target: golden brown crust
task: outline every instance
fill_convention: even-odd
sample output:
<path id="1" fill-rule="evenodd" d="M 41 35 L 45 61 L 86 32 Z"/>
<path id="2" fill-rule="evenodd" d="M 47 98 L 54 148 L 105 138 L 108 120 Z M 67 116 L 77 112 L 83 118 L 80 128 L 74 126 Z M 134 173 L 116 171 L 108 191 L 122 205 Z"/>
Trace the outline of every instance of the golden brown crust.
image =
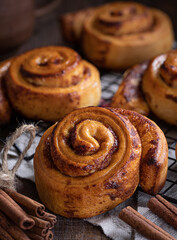
<path id="1" fill-rule="evenodd" d="M 101 90 L 99 74 L 98 70 L 91 64 L 81 59 L 81 57 L 73 50 L 66 47 L 51 46 L 47 47 L 44 47 L 27 52 L 17 57 L 15 61 L 10 66 L 6 75 L 6 86 L 9 99 L 14 109 L 25 117 L 38 120 L 39 119 L 50 121 L 56 121 L 71 111 L 77 108 L 92 105 L 98 105 L 100 100 Z"/>
<path id="2" fill-rule="evenodd" d="M 132 2 L 112 2 L 93 9 L 89 14 L 84 17 L 84 11 L 78 12 L 78 15 L 66 14 L 64 18 L 68 20 L 68 15 L 74 28 L 68 28 L 69 25 L 66 20 L 62 25 L 66 35 L 77 35 L 78 30 L 74 30 L 78 25 L 79 32 L 82 32 L 81 39 L 83 50 L 88 59 L 101 68 L 114 69 L 116 70 L 125 69 L 136 64 L 150 59 L 171 49 L 172 47 L 174 37 L 173 36 L 172 24 L 168 16 L 160 10 L 149 8 L 138 3 Z M 83 32 L 81 29 L 83 26 Z"/>
<path id="3" fill-rule="evenodd" d="M 96 11 L 94 15 L 90 16 L 84 24 L 83 35 L 82 37 L 83 41 L 83 50 L 87 57 L 98 66 L 110 69 L 125 69 L 133 65 L 152 58 L 171 49 L 173 41 L 173 33 L 170 20 L 166 14 L 156 9 L 149 9 L 137 3 L 131 2 L 126 3 L 122 2 L 118 2 L 105 5 Z M 112 21 L 118 30 L 117 34 L 113 26 L 111 34 L 106 33 L 96 24 L 100 16 L 104 15 L 108 16 L 108 25 L 104 24 L 104 28 L 109 28 Z M 123 9 L 121 17 L 112 15 L 112 12 L 119 12 L 119 9 Z M 132 26 L 132 21 L 135 21 L 134 33 L 130 32 L 129 26 Z M 123 28 L 125 24 L 126 32 L 123 34 L 122 30 L 119 34 L 119 30 Z M 141 29 L 143 24 L 144 30 Z M 132 8 L 134 9 L 131 14 Z M 148 18 L 153 19 L 152 21 Z"/>
<path id="4" fill-rule="evenodd" d="M 171 124 L 177 125 L 177 90 L 176 86 L 177 86 L 176 70 L 177 66 L 176 62 L 177 54 L 177 50 L 173 50 L 168 53 L 161 55 L 153 59 L 150 63 L 147 70 L 144 75 L 142 85 L 143 90 L 148 104 L 153 113 L 160 118 Z"/>
<path id="5" fill-rule="evenodd" d="M 36 151 L 34 160 L 35 178 L 37 188 L 41 199 L 50 210 L 67 217 L 74 217 L 85 218 L 100 214 L 114 207 L 131 196 L 134 192 L 139 182 L 139 164 L 141 153 L 141 145 L 139 137 L 136 130 L 130 122 L 126 118 L 119 114 L 115 114 L 108 109 L 96 107 L 89 107 L 76 110 L 69 114 L 61 121 L 45 132 Z M 71 145 L 73 130 L 78 127 L 79 129 L 76 136 L 80 143 L 80 149 L 76 146 Z"/>
<path id="6" fill-rule="evenodd" d="M 177 65 L 176 61 L 177 57 L 177 50 L 172 50 L 165 54 L 157 56 L 148 63 L 143 63 L 135 66 L 127 70 L 123 76 L 123 80 L 120 86 L 114 96 L 112 100 L 111 107 L 120 107 L 126 109 L 133 110 L 140 113 L 144 115 L 148 115 L 150 110 L 159 118 L 171 124 L 177 125 Z"/>
<path id="7" fill-rule="evenodd" d="M 4 86 L 4 76 L 6 73 L 10 65 L 12 60 L 9 59 L 9 60 L 4 61 L 0 63 L 0 125 L 2 124 L 6 124 L 10 122 L 12 112 L 11 107 L 8 100 Z"/>
<path id="8" fill-rule="evenodd" d="M 140 184 L 144 191 L 150 194 L 157 194 L 161 190 L 165 183 L 167 174 L 168 162 L 168 148 L 166 140 L 164 134 L 158 126 L 151 120 L 137 113 L 122 109 L 114 109 L 114 111 L 126 116 L 135 127 L 137 130 L 141 140 L 142 148 L 142 153 L 140 165 Z"/>
<path id="9" fill-rule="evenodd" d="M 146 116 L 149 114 L 150 110 L 143 95 L 141 87 L 142 77 L 148 65 L 148 61 L 143 63 L 135 66 L 128 70 L 124 73 L 122 82 L 119 87 L 113 98 L 111 103 L 111 107 L 117 108 L 121 108 L 135 111 L 141 114 Z"/>
<path id="10" fill-rule="evenodd" d="M 89 107 L 76 110 L 67 115 L 60 122 L 55 124 L 45 132 L 37 148 L 34 159 L 35 179 L 38 192 L 41 199 L 48 208 L 58 214 L 68 217 L 86 218 L 100 214 L 114 207 L 131 196 L 135 190 L 139 182 L 139 167 L 142 145 L 142 155 L 140 171 L 140 182 L 143 189 L 149 193 L 156 194 L 163 186 L 166 178 L 167 168 L 167 144 L 164 136 L 160 129 L 153 122 L 137 113 L 131 111 L 111 108 L 109 109 L 97 107 Z"/>

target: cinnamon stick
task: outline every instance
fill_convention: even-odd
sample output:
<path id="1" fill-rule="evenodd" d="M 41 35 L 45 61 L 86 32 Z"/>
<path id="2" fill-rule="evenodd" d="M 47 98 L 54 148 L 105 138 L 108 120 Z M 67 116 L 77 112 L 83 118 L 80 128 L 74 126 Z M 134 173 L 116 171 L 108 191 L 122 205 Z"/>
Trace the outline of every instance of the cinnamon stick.
<path id="1" fill-rule="evenodd" d="M 46 221 L 46 219 L 53 221 L 55 224 L 57 221 L 56 216 L 50 213 L 46 212 L 45 212 L 43 217 Z"/>
<path id="2" fill-rule="evenodd" d="M 56 216 L 50 213 L 46 212 L 44 212 L 43 216 L 39 216 L 38 218 L 42 219 L 48 222 L 50 222 L 50 226 L 51 224 L 50 228 L 51 230 L 54 226 L 54 225 L 57 221 L 57 220 Z"/>
<path id="3" fill-rule="evenodd" d="M 34 216 L 30 216 L 35 222 L 35 226 L 39 227 L 40 228 L 51 228 L 51 223 L 48 221 L 42 219 Z"/>
<path id="4" fill-rule="evenodd" d="M 49 240 L 53 239 L 53 233 L 48 229 L 52 229 L 57 220 L 55 215 L 45 212 L 45 206 L 41 204 L 13 190 L 9 189 L 6 188 L 5 191 L 1 190 L 0 191 L 0 199 L 6 197 L 8 204 L 13 205 L 10 207 L 14 207 L 16 211 L 13 215 L 13 222 L 16 217 L 17 219 L 16 212 L 21 212 L 22 210 L 24 214 L 34 222 L 33 227 L 29 229 L 31 230 L 25 231 L 26 235 L 30 236 L 31 239 L 44 240 Z M 9 212 L 12 213 L 10 209 L 8 206 L 9 210 L 4 213 L 8 216 Z M 24 210 L 31 215 L 28 216 L 24 211 Z M 16 239 L 21 240 L 20 237 Z M 25 238 L 21 238 L 24 240 L 25 240 Z M 4 198 L 3 201 L 5 201 Z"/>
<path id="5" fill-rule="evenodd" d="M 177 215 L 177 208 L 165 199 L 160 196 L 161 195 L 156 195 L 156 197 L 159 201 L 163 202 L 164 205 L 166 205 L 166 207 L 170 209 L 173 213 Z"/>
<path id="6" fill-rule="evenodd" d="M 53 239 L 53 235 L 52 231 L 49 231 L 45 237 L 45 239 L 43 240 L 52 240 Z"/>
<path id="7" fill-rule="evenodd" d="M 30 231 L 26 231 L 26 234 L 31 238 L 29 239 L 36 240 L 44 240 L 44 237 L 38 235 Z"/>
<path id="8" fill-rule="evenodd" d="M 52 228 L 57 221 L 56 216 L 50 213 L 45 212 L 45 206 L 42 204 L 34 200 L 15 191 L 11 189 L 6 189 L 8 188 L 4 189 L 7 194 L 16 202 L 30 215 L 32 215 L 47 221 L 51 223 L 51 227 L 49 228 Z"/>
<path id="9" fill-rule="evenodd" d="M 8 233 L 7 231 L 0 226 L 0 239 L 3 240 L 14 240 Z"/>
<path id="10" fill-rule="evenodd" d="M 52 231 L 49 231 L 45 237 L 43 237 L 34 233 L 30 231 L 25 232 L 27 233 L 27 235 L 31 238 L 29 239 L 36 240 L 52 240 L 53 239 L 53 235 Z"/>
<path id="11" fill-rule="evenodd" d="M 9 189 L 5 188 L 7 189 L 4 189 L 7 194 L 16 202 L 22 207 L 31 215 L 33 215 L 39 217 L 44 215 L 45 207 L 44 205 L 32 199 L 17 192 L 13 190 Z"/>
<path id="12" fill-rule="evenodd" d="M 30 240 L 26 234 L 18 227 L 7 217 L 1 212 L 0 213 L 0 225 L 4 230 L 8 232 L 8 233 L 13 239 L 18 240 Z M 1 235 L 0 238 L 1 240 Z"/>
<path id="13" fill-rule="evenodd" d="M 46 236 L 49 230 L 49 228 L 40 228 L 36 226 L 35 226 L 31 229 L 29 230 L 33 232 L 33 233 L 37 233 L 36 234 L 41 236 L 44 237 Z"/>
<path id="14" fill-rule="evenodd" d="M 14 200 L 10 198 L 8 194 L 1 189 L 0 190 L 0 210 L 4 213 L 14 222 L 21 228 L 25 230 L 30 229 L 34 226 L 35 223 L 33 219 L 28 217 L 28 216 L 24 211 Z"/>
<path id="15" fill-rule="evenodd" d="M 151 239 L 154 240 L 175 240 L 175 238 L 158 226 L 153 223 L 149 220 L 147 219 L 135 210 L 129 206 L 125 208 L 119 213 L 119 217 L 124 221 L 131 226 L 136 230 L 146 237 Z"/>
<path id="16" fill-rule="evenodd" d="M 54 226 L 54 225 L 57 221 L 57 219 L 55 215 L 45 212 L 43 216 L 39 218 L 46 220 L 44 221 L 46 221 L 50 222 L 51 226 L 50 228 L 51 230 Z"/>
<path id="17" fill-rule="evenodd" d="M 161 218 L 165 220 L 168 224 L 172 226 L 176 229 L 177 229 L 177 208 L 173 205 L 170 203 L 165 199 L 159 195 L 154 196 L 156 197 L 150 199 L 148 203 L 148 206 L 150 210 Z"/>

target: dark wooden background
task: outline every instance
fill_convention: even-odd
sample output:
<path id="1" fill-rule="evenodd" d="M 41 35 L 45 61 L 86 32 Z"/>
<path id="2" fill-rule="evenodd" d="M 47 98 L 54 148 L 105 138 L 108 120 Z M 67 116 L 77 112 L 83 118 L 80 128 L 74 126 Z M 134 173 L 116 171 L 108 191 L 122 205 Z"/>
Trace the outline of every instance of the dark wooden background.
<path id="1" fill-rule="evenodd" d="M 99 5 L 111 1 L 99 0 L 60 0 L 59 5 L 49 14 L 42 17 L 36 18 L 35 24 L 35 28 L 31 37 L 23 44 L 19 47 L 15 49 L 0 55 L 1 60 L 12 56 L 17 55 L 31 49 L 38 47 L 50 45 L 67 45 L 62 39 L 58 23 L 58 19 L 60 15 L 66 12 L 78 10 L 86 7 Z M 90 224 L 82 220 L 76 219 L 67 219 L 63 217 L 58 216 L 58 221 L 55 227 L 54 232 L 55 240 L 104 240 L 108 239 L 103 233 L 101 229 Z M 177 1 L 173 0 L 164 1 L 162 0 L 140 0 L 136 2 L 140 2 L 149 6 L 158 8 L 166 12 L 171 18 L 174 26 L 175 36 L 177 36 Z M 35 184 L 30 181 L 17 178 L 17 190 L 22 193 L 33 198 L 34 199 L 39 200 L 35 186 Z M 15 119 L 11 124 L 0 129 L 0 147 L 3 147 L 5 137 L 13 130 L 18 123 Z M 38 7 L 45 3 L 50 2 L 46 0 L 40 0 L 36 1 L 36 7 Z M 18 0 L 13 3 L 17 4 Z"/>

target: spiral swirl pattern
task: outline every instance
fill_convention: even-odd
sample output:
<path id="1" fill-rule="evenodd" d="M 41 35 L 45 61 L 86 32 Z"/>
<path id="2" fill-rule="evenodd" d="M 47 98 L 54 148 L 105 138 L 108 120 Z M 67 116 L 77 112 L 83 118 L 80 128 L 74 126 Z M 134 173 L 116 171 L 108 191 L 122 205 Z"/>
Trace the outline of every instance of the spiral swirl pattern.
<path id="1" fill-rule="evenodd" d="M 113 132 L 101 123 L 97 121 L 93 120 L 81 120 L 71 131 L 70 137 L 63 133 L 68 130 L 64 128 L 64 132 L 58 127 L 53 136 L 52 141 L 53 143 L 51 149 L 53 160 L 58 169 L 63 173 L 70 176 L 81 176 L 88 175 L 104 168 L 109 165 L 112 155 L 115 151 L 117 147 L 117 140 Z M 56 140 L 57 136 L 61 135 L 64 137 L 65 141 L 60 141 L 60 145 Z M 57 151 L 58 143 L 60 146 L 60 151 Z M 89 157 L 93 155 L 93 158 Z M 70 144 L 67 143 L 70 142 Z"/>
<path id="2" fill-rule="evenodd" d="M 94 216 L 104 212 L 114 207 L 131 196 L 135 190 L 139 182 L 139 166 L 141 157 L 140 176 L 140 183 L 144 190 L 151 193 L 157 193 L 162 187 L 166 178 L 167 166 L 167 147 L 165 138 L 158 127 L 153 122 L 130 111 L 124 111 L 120 109 L 109 109 L 97 107 L 80 108 L 72 112 L 65 117 L 46 131 L 41 140 L 35 154 L 34 163 L 36 185 L 41 199 L 48 208 L 53 211 L 67 217 L 77 217 L 82 218 Z M 144 129 L 140 130 L 143 125 Z M 143 153 L 141 151 L 142 147 Z"/>
<path id="3" fill-rule="evenodd" d="M 149 9 L 142 5 L 129 3 L 119 2 L 121 3 L 116 3 L 109 5 L 109 8 L 106 7 L 101 10 L 97 15 L 95 20 L 96 22 L 95 24 L 98 29 L 102 32 L 109 35 L 119 36 L 127 34 L 132 34 L 142 32 L 148 30 L 152 27 L 153 23 L 153 17 L 152 13 Z"/>
<path id="4" fill-rule="evenodd" d="M 177 50 L 172 50 L 165 54 L 157 56 L 149 62 L 145 62 L 134 66 L 126 71 L 123 77 L 122 83 L 114 96 L 112 100 L 111 107 L 120 107 L 126 109 L 133 110 L 146 116 L 147 116 L 151 110 L 158 118 L 162 119 L 170 124 L 177 125 L 177 61 Z"/>
<path id="5" fill-rule="evenodd" d="M 53 134 L 51 150 L 52 157 L 55 164 L 60 171 L 65 174 L 71 176 L 81 176 L 88 175 L 104 168 L 109 165 L 112 155 L 117 149 L 118 141 L 114 132 L 110 126 L 106 127 L 108 124 L 108 120 L 100 123 L 100 119 L 98 117 L 94 120 L 95 118 L 91 112 L 88 109 L 87 112 L 80 112 L 79 117 L 79 123 L 78 120 L 78 116 L 73 114 L 65 118 L 64 124 L 63 121 L 59 123 Z M 65 141 L 58 139 L 61 135 L 65 140 Z M 75 126 L 70 130 L 72 124 Z M 88 114 L 90 119 L 88 121 L 87 119 Z M 72 117 L 72 123 L 70 122 Z M 63 129 L 63 125 L 65 126 Z M 70 144 L 67 143 L 70 142 Z"/>
<path id="6" fill-rule="evenodd" d="M 149 8 L 134 2 L 114 2 L 99 7 L 95 9 L 92 14 L 86 18 L 83 27 L 82 43 L 84 52 L 88 58 L 98 66 L 110 69 L 125 69 L 135 64 L 152 58 L 171 49 L 173 40 L 173 33 L 170 20 L 164 13 L 156 9 Z"/>
<path id="7" fill-rule="evenodd" d="M 168 53 L 158 56 L 151 61 L 149 65 L 147 70 L 144 75 L 142 85 L 145 96 L 148 104 L 155 115 L 169 123 L 177 125 L 177 68 L 177 50 L 173 50 Z"/>
<path id="8" fill-rule="evenodd" d="M 66 47 L 50 46 L 29 51 L 15 58 L 8 70 L 6 77 L 6 86 L 9 99 L 14 109 L 26 117 L 34 119 L 41 119 L 49 121 L 56 121 L 67 113 L 77 108 L 92 105 L 98 105 L 100 99 L 101 91 L 99 74 L 96 68 L 89 63 L 81 59 L 81 57 L 73 50 Z"/>
<path id="9" fill-rule="evenodd" d="M 25 80 L 33 85 L 39 86 L 54 87 L 68 87 L 78 83 L 73 81 L 73 74 L 77 78 L 78 76 L 78 82 L 80 81 L 84 73 L 82 72 L 83 68 L 79 65 L 81 58 L 76 52 L 71 49 L 62 47 L 58 49 L 56 48 L 49 48 L 43 49 L 40 54 L 39 51 L 34 51 L 34 53 L 30 53 L 26 55 L 25 60 L 22 62 L 20 71 L 25 78 Z M 68 74 L 68 78 L 67 81 L 61 81 L 61 75 Z M 72 75 L 68 73 L 72 70 Z"/>

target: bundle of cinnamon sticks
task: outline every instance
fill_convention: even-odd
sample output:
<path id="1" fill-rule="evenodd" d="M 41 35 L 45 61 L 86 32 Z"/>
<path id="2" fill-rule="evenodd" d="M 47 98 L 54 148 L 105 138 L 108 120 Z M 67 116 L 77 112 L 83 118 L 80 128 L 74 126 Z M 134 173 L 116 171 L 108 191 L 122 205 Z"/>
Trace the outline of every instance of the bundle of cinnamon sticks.
<path id="1" fill-rule="evenodd" d="M 152 222 L 143 216 L 135 210 L 129 206 L 125 208 L 119 213 L 119 217 L 124 221 L 131 226 L 136 230 L 146 237 L 150 239 L 159 240 L 175 240 L 175 238 Z M 174 228 L 177 229 L 177 208 L 159 195 L 156 195 L 156 197 L 151 198 L 148 203 L 148 206 L 150 210 L 161 218 Z"/>
<path id="2" fill-rule="evenodd" d="M 53 240 L 53 234 L 51 230 L 56 222 L 56 216 L 52 214 L 45 212 L 45 207 L 41 204 L 13 190 L 9 189 L 0 189 L 0 239 L 5 240 L 27 240 L 31 239 L 36 240 Z"/>

